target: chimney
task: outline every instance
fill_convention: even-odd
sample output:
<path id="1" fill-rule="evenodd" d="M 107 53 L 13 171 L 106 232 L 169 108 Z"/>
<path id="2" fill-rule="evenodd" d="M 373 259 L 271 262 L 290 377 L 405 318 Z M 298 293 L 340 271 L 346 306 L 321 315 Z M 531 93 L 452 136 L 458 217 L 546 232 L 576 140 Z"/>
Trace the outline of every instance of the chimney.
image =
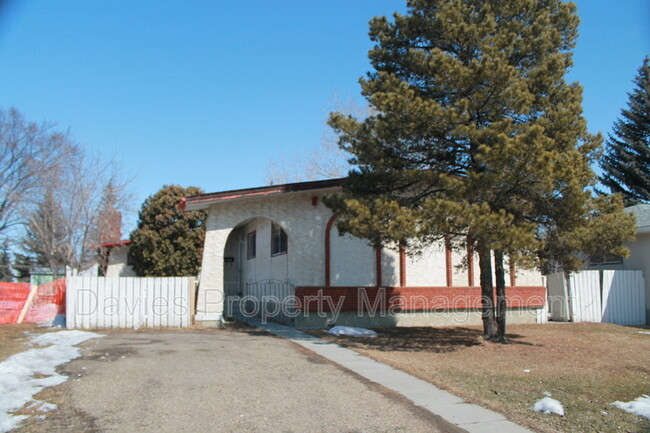
<path id="1" fill-rule="evenodd" d="M 121 212 L 117 210 L 106 210 L 100 216 L 100 221 L 99 225 L 100 233 L 100 244 L 114 242 L 121 240 L 122 232 L 121 234 L 122 217 Z"/>

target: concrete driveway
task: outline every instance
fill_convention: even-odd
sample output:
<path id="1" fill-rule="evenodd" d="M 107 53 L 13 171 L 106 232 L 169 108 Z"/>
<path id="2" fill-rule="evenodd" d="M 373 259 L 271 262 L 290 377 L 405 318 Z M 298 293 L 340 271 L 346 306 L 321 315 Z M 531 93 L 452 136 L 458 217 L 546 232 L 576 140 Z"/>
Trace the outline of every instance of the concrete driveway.
<path id="1" fill-rule="evenodd" d="M 334 364 L 286 340 L 256 331 L 207 331 L 118 333 L 84 343 L 84 356 L 64 366 L 63 371 L 71 376 L 68 382 L 52 391 L 52 397 L 61 408 L 44 420 L 31 422 L 26 431 L 135 432 L 428 432 L 448 431 L 448 426 L 437 418 L 398 395 L 338 367 Z"/>

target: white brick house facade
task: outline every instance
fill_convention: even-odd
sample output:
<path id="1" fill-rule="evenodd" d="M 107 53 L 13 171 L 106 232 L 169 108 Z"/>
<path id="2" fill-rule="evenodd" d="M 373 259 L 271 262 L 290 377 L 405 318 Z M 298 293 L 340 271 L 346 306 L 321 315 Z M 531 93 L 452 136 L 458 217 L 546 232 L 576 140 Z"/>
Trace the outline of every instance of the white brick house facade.
<path id="1" fill-rule="evenodd" d="M 296 293 L 318 289 L 325 293 L 361 287 L 422 288 L 422 293 L 441 293 L 443 289 L 449 298 L 449 288 L 476 289 L 478 282 L 477 264 L 475 258 L 466 266 L 459 266 L 467 255 L 467 251 L 448 251 L 443 244 L 432 245 L 420 254 L 412 257 L 406 252 L 389 249 L 375 250 L 364 240 L 347 235 L 339 237 L 331 210 L 322 203 L 322 196 L 338 191 L 343 179 L 300 183 L 207 194 L 184 199 L 182 206 L 187 210 L 208 210 L 205 241 L 197 300 L 196 321 L 207 325 L 219 323 L 223 318 L 226 295 L 230 293 L 241 293 L 244 286 L 264 281 L 285 282 L 296 288 Z M 511 271 L 511 286 L 534 288 L 538 295 L 545 282 L 539 271 Z M 272 224 L 282 228 L 286 234 L 287 253 L 274 254 L 271 248 Z M 251 246 L 247 244 L 251 236 L 255 238 L 254 257 L 250 257 Z M 315 322 L 304 322 L 305 326 L 319 325 Z"/>

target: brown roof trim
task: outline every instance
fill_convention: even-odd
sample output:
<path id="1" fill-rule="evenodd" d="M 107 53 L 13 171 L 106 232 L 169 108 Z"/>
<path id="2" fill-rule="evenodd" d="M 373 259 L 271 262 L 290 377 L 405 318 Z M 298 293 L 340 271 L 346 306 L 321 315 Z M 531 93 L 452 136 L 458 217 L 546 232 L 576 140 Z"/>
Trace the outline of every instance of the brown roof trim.
<path id="1" fill-rule="evenodd" d="M 110 242 L 104 243 L 96 246 L 99 248 L 110 248 L 122 246 L 127 246 L 131 244 L 133 242 L 130 240 L 119 240 L 121 241 Z"/>
<path id="2" fill-rule="evenodd" d="M 189 205 L 195 208 L 202 205 L 208 205 L 208 202 L 245 198 L 265 196 L 273 194 L 305 191 L 341 187 L 347 178 L 332 179 L 306 182 L 291 183 L 244 189 L 226 191 L 204 194 L 181 198 L 179 205 L 183 211 Z"/>

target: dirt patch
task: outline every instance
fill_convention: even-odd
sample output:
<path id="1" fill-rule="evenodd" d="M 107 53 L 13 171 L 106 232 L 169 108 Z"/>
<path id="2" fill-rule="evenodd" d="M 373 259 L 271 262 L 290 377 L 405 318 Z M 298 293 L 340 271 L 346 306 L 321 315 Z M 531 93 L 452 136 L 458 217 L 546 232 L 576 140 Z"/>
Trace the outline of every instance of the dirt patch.
<path id="1" fill-rule="evenodd" d="M 511 344 L 495 344 L 482 342 L 480 327 L 416 328 L 378 329 L 379 338 L 333 337 L 320 330 L 312 333 L 412 374 L 467 399 L 504 414 L 510 419 L 539 432 L 585 432 L 604 431 L 650 432 L 650 421 L 624 412 L 610 405 L 614 400 L 628 401 L 650 392 L 650 335 L 640 334 L 643 329 L 604 324 L 586 324 L 513 325 L 509 327 Z M 548 391 L 565 406 L 565 417 L 539 414 L 529 408 Z"/>
<path id="2" fill-rule="evenodd" d="M 68 388 L 69 384 L 65 383 L 56 387 L 46 389 L 35 396 L 35 400 L 45 401 L 51 404 L 56 404 L 57 409 L 47 412 L 38 411 L 38 407 L 30 408 L 24 408 L 16 412 L 17 415 L 29 415 L 30 417 L 23 422 L 19 431 L 22 433 L 32 433 L 71 432 L 98 433 L 102 431 L 97 427 L 95 418 L 84 412 L 72 406 L 68 401 Z"/>
<path id="3" fill-rule="evenodd" d="M 27 350 L 29 348 L 24 343 L 28 342 L 33 334 L 48 332 L 53 330 L 49 328 L 42 328 L 35 324 L 31 323 L 26 323 L 22 324 L 6 324 L 0 325 L 0 362 L 4 361 L 5 359 L 14 354 Z"/>

